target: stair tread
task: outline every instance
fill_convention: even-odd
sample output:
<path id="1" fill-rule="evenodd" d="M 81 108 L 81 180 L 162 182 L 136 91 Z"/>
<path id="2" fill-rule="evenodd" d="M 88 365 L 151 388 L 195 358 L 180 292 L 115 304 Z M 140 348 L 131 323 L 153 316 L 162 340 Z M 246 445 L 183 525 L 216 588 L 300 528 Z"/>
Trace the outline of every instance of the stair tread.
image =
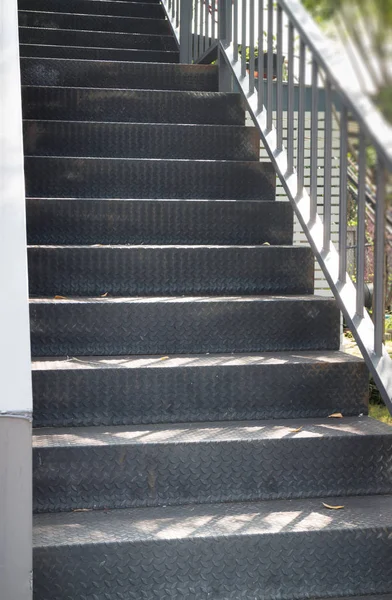
<path id="1" fill-rule="evenodd" d="M 119 31 L 94 30 L 84 29 L 73 30 L 68 28 L 57 28 L 39 27 L 35 27 L 24 25 L 19 25 L 19 31 L 30 31 L 34 30 L 34 32 L 40 31 L 44 32 L 49 31 L 54 31 L 60 34 L 64 32 L 82 34 L 82 33 L 89 34 L 103 34 L 113 36 L 119 36 L 118 40 L 122 36 L 138 36 L 142 37 L 163 38 L 170 40 L 174 37 L 167 33 L 152 33 L 133 32 L 131 33 Z M 58 12 L 53 14 L 59 14 Z M 52 86 L 46 86 L 49 87 L 54 87 Z"/>
<path id="2" fill-rule="evenodd" d="M 195 354 L 189 355 L 173 355 L 165 357 L 149 355 L 117 356 L 94 356 L 73 358 L 69 357 L 40 357 L 32 359 L 32 371 L 103 369 L 169 369 L 178 367 L 199 368 L 212 366 L 264 365 L 301 364 L 308 363 L 312 364 L 317 363 L 329 364 L 346 362 L 351 363 L 363 363 L 363 359 L 340 351 L 317 351 L 309 352 L 300 351 L 296 352 L 269 352 L 249 354 L 244 353 L 199 355 Z"/>
<path id="3" fill-rule="evenodd" d="M 29 300 L 30 304 L 46 304 L 50 305 L 55 304 L 106 304 L 110 303 L 123 304 L 142 304 L 167 303 L 178 304 L 195 302 L 196 303 L 215 303 L 238 302 L 254 303 L 261 302 L 266 303 L 276 300 L 282 302 L 287 302 L 292 303 L 293 301 L 306 302 L 311 302 L 318 301 L 324 303 L 335 303 L 335 299 L 324 296 L 310 295 L 293 295 L 289 296 L 279 295 L 266 295 L 262 296 L 194 296 L 174 297 L 168 296 L 146 297 L 100 297 L 92 298 L 88 297 L 54 298 L 40 297 L 42 298 L 32 298 Z"/>
<path id="4" fill-rule="evenodd" d="M 37 124 L 54 124 L 52 125 L 61 124 L 66 125 L 70 124 L 83 127 L 85 124 L 89 126 L 99 125 L 103 125 L 115 128 L 119 125 L 129 128 L 137 128 L 141 127 L 152 128 L 169 128 L 167 129 L 182 128 L 197 131 L 201 129 L 214 130 L 223 131 L 227 129 L 237 131 L 256 131 L 256 128 L 243 125 L 231 124 L 191 123 L 163 123 L 145 122 L 113 121 L 96 120 L 92 121 L 82 120 L 77 121 L 73 120 L 58 119 L 54 120 L 48 119 L 42 119 L 24 118 L 23 122 L 28 124 L 32 123 Z"/>
<path id="5" fill-rule="evenodd" d="M 257 249 L 268 252 L 281 249 L 297 250 L 301 252 L 307 252 L 310 250 L 303 245 L 287 245 L 241 244 L 235 244 L 231 245 L 227 244 L 151 244 L 97 244 L 93 245 L 83 244 L 33 244 L 35 245 L 28 244 L 27 247 L 30 248 L 51 249 L 56 250 L 68 249 L 72 250 L 77 249 L 87 249 L 100 251 L 107 249 L 113 249 L 132 250 L 143 249 L 147 250 L 152 249 L 197 249 L 227 249 L 236 250 Z"/>
<path id="6" fill-rule="evenodd" d="M 255 421 L 161 424 L 129 426 L 61 428 L 38 428 L 33 431 L 33 448 L 45 448 L 78 446 L 79 447 L 102 446 L 162 444 L 204 444 L 233 441 L 243 442 L 273 440 L 290 437 L 294 440 L 308 438 L 354 438 L 368 436 L 392 436 L 392 430 L 390 426 L 367 416 L 330 419 L 319 418 Z"/>
<path id="7" fill-rule="evenodd" d="M 223 538 L 235 536 L 245 537 L 249 536 L 324 531 L 377 529 L 391 528 L 390 517 L 392 509 L 392 496 L 375 496 L 335 498 L 325 498 L 325 502 L 331 505 L 344 505 L 344 510 L 329 510 L 324 507 L 321 499 L 306 499 L 263 501 L 244 503 L 225 503 L 168 507 L 91 511 L 76 511 L 68 513 L 34 515 L 34 548 L 40 548 L 54 546 L 70 546 L 82 544 L 100 544 L 204 538 Z"/>

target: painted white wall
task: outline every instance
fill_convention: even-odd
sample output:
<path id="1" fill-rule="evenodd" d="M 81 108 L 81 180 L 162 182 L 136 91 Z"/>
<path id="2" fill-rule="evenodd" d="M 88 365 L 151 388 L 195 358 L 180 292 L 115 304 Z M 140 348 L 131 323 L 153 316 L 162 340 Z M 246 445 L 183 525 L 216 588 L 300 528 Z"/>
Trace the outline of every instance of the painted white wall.
<path id="1" fill-rule="evenodd" d="M 21 102 L 17 16 L 17 0 L 0 0 L 0 341 L 0 413 L 27 411 L 32 410 L 28 300 L 25 214 Z"/>

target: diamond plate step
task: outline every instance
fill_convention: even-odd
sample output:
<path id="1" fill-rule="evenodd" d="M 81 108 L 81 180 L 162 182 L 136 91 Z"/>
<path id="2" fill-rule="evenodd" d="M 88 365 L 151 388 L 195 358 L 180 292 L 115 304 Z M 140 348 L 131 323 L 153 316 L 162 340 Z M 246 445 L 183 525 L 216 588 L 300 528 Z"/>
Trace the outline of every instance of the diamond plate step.
<path id="1" fill-rule="evenodd" d="M 21 44 L 33 44 L 56 45 L 68 47 L 76 46 L 81 47 L 92 47 L 106 49 L 141 50 L 178 51 L 173 35 L 144 34 L 130 34 L 118 32 L 105 32 L 62 29 L 49 29 L 34 27 L 23 27 L 19 26 L 19 40 Z"/>
<path id="2" fill-rule="evenodd" d="M 33 361 L 34 427 L 56 427 L 145 424 L 152 423 L 324 417 L 339 411 L 346 417 L 367 413 L 368 383 L 368 371 L 362 360 L 340 352 L 299 353 L 270 353 L 250 355 L 199 355 L 171 356 L 164 360 L 160 356 L 130 357 L 84 357 L 80 359 L 37 359 Z"/>
<path id="3" fill-rule="evenodd" d="M 175 52 L 148 50 L 139 50 L 109 49 L 89 47 L 63 46 L 56 45 L 52 46 L 33 44 L 22 44 L 19 48 L 21 57 L 67 58 L 76 59 L 123 61 L 157 62 L 168 63 L 179 63 L 179 53 Z"/>
<path id="4" fill-rule="evenodd" d="M 21 76 L 23 85 L 59 86 L 70 87 L 122 88 L 131 89 L 159 89 L 193 91 L 218 91 L 218 73 L 216 65 L 198 65 L 147 63 L 118 62 L 41 58 L 21 58 Z"/>
<path id="5" fill-rule="evenodd" d="M 261 244 L 266 243 L 288 245 L 292 243 L 293 229 L 293 211 L 288 203 L 281 202 L 221 201 L 216 200 L 208 201 L 195 200 L 186 202 L 170 200 L 68 199 L 45 199 L 29 198 L 26 203 L 27 215 L 27 235 L 29 244 L 224 244 Z"/>
<path id="6" fill-rule="evenodd" d="M 337 350 L 340 344 L 339 325 L 339 310 L 334 300 L 323 297 L 301 296 L 262 296 L 250 297 L 126 298 L 68 299 L 64 300 L 34 299 L 30 301 L 31 334 L 32 356 L 67 356 L 145 354 L 188 354 L 299 350 Z"/>
<path id="7" fill-rule="evenodd" d="M 272 164 L 268 163 L 231 161 L 158 160 L 110 159 L 54 157 L 25 157 L 24 165 L 26 190 L 26 197 L 103 198 L 128 198 L 207 199 L 260 200 L 269 201 L 275 198 L 276 177 Z"/>
<path id="8" fill-rule="evenodd" d="M 104 293 L 115 296 L 210 295 L 313 294 L 314 257 L 311 249 L 303 246 L 262 246 L 256 247 L 234 246 L 143 246 L 58 246 L 28 247 L 30 296 L 99 296 Z"/>
<path id="9" fill-rule="evenodd" d="M 151 425 L 57 429 L 35 429 L 33 435 L 33 469 L 34 511 L 39 512 L 54 512 L 81 509 L 127 508 L 141 506 L 173 505 L 216 502 L 225 502 L 392 493 L 392 428 L 369 417 L 349 417 L 342 419 L 302 419 L 279 421 L 254 421 Z"/>
<path id="10" fill-rule="evenodd" d="M 22 88 L 23 114 L 25 119 L 43 119 L 85 121 L 113 121 L 149 123 L 180 123 L 224 125 L 245 125 L 245 114 L 239 94 L 200 92 L 158 91 L 142 90 L 120 90 L 81 88 L 67 88 L 26 86 Z"/>
<path id="11" fill-rule="evenodd" d="M 26 27 L 35 27 L 57 29 L 86 30 L 122 32 L 127 33 L 145 33 L 170 35 L 171 29 L 169 22 L 162 18 L 157 19 L 151 18 L 142 18 L 118 16 L 94 15 L 90 15 L 55 12 L 44 12 L 24 11 L 18 10 L 18 17 L 19 25 Z"/>
<path id="12" fill-rule="evenodd" d="M 256 128 L 251 127 L 200 125 L 148 124 L 41 121 L 33 121 L 23 122 L 24 146 L 24 155 L 83 157 L 136 158 L 223 160 L 258 161 L 260 152 L 260 139 Z"/>
<path id="13" fill-rule="evenodd" d="M 130 34 L 118 32 L 105 32 L 62 29 L 49 29 L 33 27 L 23 27 L 19 26 L 19 40 L 21 44 L 38 44 L 70 47 L 74 46 L 81 47 L 92 47 L 104 49 L 121 49 L 125 51 L 139 49 L 143 50 L 178 51 L 173 35 L 144 34 Z"/>
<path id="14" fill-rule="evenodd" d="M 319 500 L 304 500 L 122 510 L 118 511 L 79 512 L 36 516 L 34 522 L 34 590 L 39 600 L 65 600 L 76 595 L 82 600 L 106 600 L 108 596 L 134 600 L 145 598 L 152 600 L 199 600 L 203 598 L 234 600 L 305 600 L 357 594 L 388 594 L 387 600 L 392 590 L 392 532 L 390 520 L 392 497 L 374 497 L 326 499 L 332 504 L 345 504 L 345 510 L 328 512 Z"/>
<path id="15" fill-rule="evenodd" d="M 107 0 L 18 0 L 18 6 L 19 10 L 28 11 L 71 13 L 78 13 L 82 15 L 97 15 L 114 16 L 137 17 L 161 19 L 165 19 L 165 12 L 162 5 L 157 2 L 147 2 Z M 105 22 L 103 20 L 104 28 L 106 28 Z"/>

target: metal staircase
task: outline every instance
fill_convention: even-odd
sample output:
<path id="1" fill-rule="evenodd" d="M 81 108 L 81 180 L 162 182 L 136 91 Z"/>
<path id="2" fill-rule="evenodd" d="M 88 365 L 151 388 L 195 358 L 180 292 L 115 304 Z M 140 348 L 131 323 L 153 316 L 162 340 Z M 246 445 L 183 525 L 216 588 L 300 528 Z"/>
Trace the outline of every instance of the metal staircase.
<path id="1" fill-rule="evenodd" d="M 296 600 L 333 598 L 387 600 L 392 592 L 392 429 L 367 417 L 368 372 L 363 361 L 340 352 L 340 312 L 334 299 L 312 296 L 314 258 L 310 248 L 292 246 L 293 211 L 289 203 L 275 202 L 275 172 L 271 163 L 259 163 L 259 136 L 255 128 L 245 127 L 245 110 L 239 94 L 218 92 L 218 66 L 177 64 L 180 54 L 162 5 L 157 1 L 84 0 L 19 0 L 19 11 L 34 407 L 33 461 L 34 511 L 34 600 Z M 329 418 L 338 411 L 344 418 Z"/>

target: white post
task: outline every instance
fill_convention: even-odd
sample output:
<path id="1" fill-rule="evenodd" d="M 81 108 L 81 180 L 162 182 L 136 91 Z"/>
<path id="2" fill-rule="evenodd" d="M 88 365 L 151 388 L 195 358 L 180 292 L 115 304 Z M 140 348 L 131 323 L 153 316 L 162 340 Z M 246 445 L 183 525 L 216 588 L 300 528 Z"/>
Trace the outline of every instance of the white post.
<path id="1" fill-rule="evenodd" d="M 21 98 L 19 56 L 17 0 L 0 0 L 0 341 L 0 598 L 6 600 L 30 600 L 32 596 L 32 530 L 31 471 L 31 428 L 32 400 L 31 383 L 26 243 Z"/>
<path id="2" fill-rule="evenodd" d="M 180 9 L 180 27 L 179 31 L 180 41 L 180 63 L 185 64 L 192 64 L 192 17 L 193 3 L 188 0 L 181 0 Z"/>

